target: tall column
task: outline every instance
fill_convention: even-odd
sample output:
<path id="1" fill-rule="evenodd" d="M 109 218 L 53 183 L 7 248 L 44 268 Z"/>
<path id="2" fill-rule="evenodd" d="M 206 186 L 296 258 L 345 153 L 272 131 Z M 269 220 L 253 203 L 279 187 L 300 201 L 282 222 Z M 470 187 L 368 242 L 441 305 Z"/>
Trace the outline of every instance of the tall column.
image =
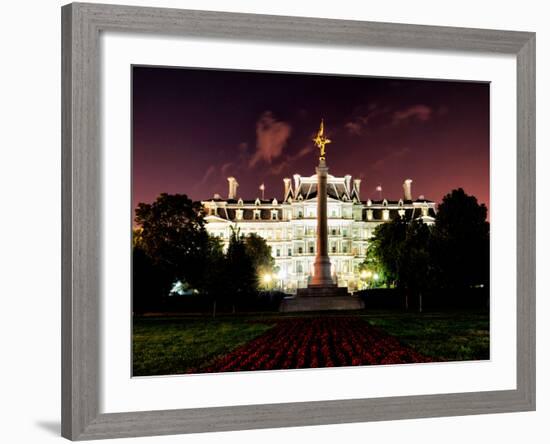
<path id="1" fill-rule="evenodd" d="M 324 159 L 320 159 L 319 165 L 316 169 L 317 175 L 317 249 L 314 264 L 314 269 L 311 286 L 319 286 L 323 287 L 335 285 L 331 276 L 331 265 L 328 253 L 328 237 L 327 214 L 327 182 L 328 168 Z"/>

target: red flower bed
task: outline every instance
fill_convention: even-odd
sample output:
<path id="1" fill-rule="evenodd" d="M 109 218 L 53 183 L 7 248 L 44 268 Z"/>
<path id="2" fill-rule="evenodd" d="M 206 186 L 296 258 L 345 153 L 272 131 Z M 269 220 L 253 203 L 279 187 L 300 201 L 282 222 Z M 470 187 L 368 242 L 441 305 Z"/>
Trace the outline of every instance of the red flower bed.
<path id="1" fill-rule="evenodd" d="M 262 335 L 226 355 L 219 358 L 207 368 L 189 371 L 193 373 L 264 370 L 308 368 L 429 362 L 433 360 L 418 353 L 408 347 L 402 345 L 397 339 L 370 325 L 358 317 L 328 317 L 285 319 L 278 322 L 277 325 Z"/>

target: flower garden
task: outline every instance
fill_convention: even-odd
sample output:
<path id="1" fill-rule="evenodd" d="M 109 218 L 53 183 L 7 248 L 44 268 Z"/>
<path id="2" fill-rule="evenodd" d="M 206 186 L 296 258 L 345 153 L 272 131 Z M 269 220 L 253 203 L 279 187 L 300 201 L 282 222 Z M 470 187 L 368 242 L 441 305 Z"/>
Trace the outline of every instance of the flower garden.
<path id="1" fill-rule="evenodd" d="M 332 316 L 334 317 L 288 318 L 279 320 L 274 327 L 249 342 L 218 358 L 206 367 L 191 369 L 187 373 L 198 373 L 267 370 L 329 367 L 432 362 L 438 359 L 425 356 L 404 345 L 400 341 L 358 317 L 348 316 Z"/>

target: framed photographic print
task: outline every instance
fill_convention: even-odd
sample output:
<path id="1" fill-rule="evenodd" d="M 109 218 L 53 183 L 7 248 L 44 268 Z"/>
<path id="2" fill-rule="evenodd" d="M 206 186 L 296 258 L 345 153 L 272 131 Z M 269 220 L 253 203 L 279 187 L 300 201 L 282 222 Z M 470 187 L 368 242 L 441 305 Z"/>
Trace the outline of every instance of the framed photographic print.
<path id="1" fill-rule="evenodd" d="M 62 434 L 73 440 L 277 427 L 533 410 L 535 406 L 535 190 L 534 180 L 535 36 L 531 33 L 73 3 L 63 7 L 63 219 Z"/>

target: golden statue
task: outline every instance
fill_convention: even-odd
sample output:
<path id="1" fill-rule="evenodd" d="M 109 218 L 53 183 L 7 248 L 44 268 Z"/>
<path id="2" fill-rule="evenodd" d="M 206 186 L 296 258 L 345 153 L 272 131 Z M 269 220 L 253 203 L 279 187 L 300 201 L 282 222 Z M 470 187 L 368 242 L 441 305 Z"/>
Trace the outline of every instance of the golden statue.
<path id="1" fill-rule="evenodd" d="M 324 127 L 323 118 L 321 121 L 319 130 L 316 137 L 312 139 L 315 144 L 319 149 L 320 151 L 320 155 L 319 159 L 321 160 L 325 160 L 325 145 L 331 143 L 331 140 L 324 136 Z"/>

